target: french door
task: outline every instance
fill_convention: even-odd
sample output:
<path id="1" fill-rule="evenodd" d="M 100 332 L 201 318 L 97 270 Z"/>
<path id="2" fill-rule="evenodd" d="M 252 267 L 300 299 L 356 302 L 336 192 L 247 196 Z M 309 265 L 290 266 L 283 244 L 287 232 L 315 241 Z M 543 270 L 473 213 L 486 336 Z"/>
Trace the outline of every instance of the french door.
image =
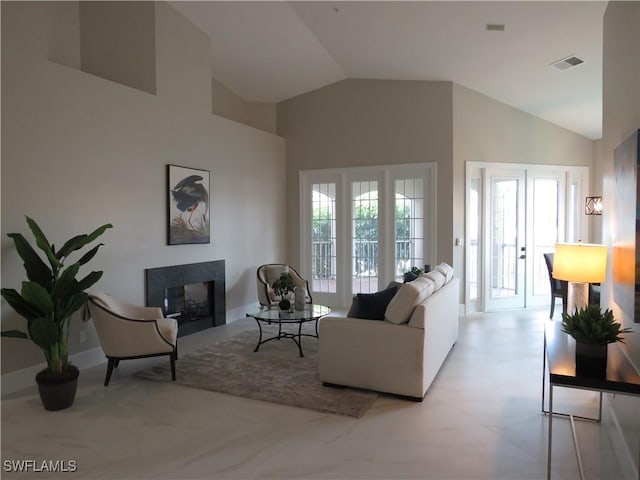
<path id="1" fill-rule="evenodd" d="M 436 167 L 434 163 L 415 164 L 304 171 L 300 175 L 301 209 L 301 254 L 300 265 L 303 276 L 309 280 L 314 300 L 327 305 L 336 306 L 350 305 L 353 294 L 377 292 L 393 280 L 402 280 L 403 274 L 415 266 L 421 268 L 428 263 L 435 263 L 436 241 L 437 236 L 434 227 L 436 209 L 435 195 Z"/>
<path id="2" fill-rule="evenodd" d="M 467 162 L 467 241 L 466 262 L 467 296 L 466 300 L 468 311 L 490 311 L 546 305 L 550 302 L 550 286 L 543 253 L 552 252 L 557 241 L 575 241 L 580 221 L 577 210 L 583 185 L 588 183 L 588 170 L 584 167 L 567 167 L 532 165 L 494 164 L 475 162 Z"/>

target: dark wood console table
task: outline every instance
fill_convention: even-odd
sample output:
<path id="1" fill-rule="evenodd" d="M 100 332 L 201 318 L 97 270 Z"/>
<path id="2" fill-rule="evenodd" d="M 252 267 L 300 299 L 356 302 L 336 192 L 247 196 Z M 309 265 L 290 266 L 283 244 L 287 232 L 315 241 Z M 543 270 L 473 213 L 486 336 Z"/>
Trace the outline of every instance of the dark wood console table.
<path id="1" fill-rule="evenodd" d="M 553 390 L 555 386 L 596 391 L 600 392 L 600 402 L 602 402 L 602 392 L 638 396 L 640 396 L 640 376 L 624 352 L 619 344 L 610 344 L 608 348 L 608 354 L 607 373 L 605 378 L 578 376 L 575 372 L 575 340 L 567 334 L 562 331 L 560 322 L 548 322 L 545 329 L 546 353 L 548 361 L 549 389 L 548 431 L 547 478 L 550 479 L 552 444 L 553 396 Z M 584 474 L 575 429 L 573 415 L 568 415 L 571 422 L 572 431 L 580 472 L 580 477 L 584 479 Z M 600 422 L 601 415 L 599 414 L 598 419 L 592 419 Z"/>

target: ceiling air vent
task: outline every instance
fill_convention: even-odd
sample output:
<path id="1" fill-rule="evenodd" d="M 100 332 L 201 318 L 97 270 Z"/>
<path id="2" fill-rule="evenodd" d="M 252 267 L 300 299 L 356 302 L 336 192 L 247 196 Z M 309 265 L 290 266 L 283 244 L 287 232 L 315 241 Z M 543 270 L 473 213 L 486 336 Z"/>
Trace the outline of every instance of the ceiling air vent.
<path id="1" fill-rule="evenodd" d="M 486 24 L 486 30 L 489 31 L 504 31 L 505 29 L 505 25 L 503 24 Z"/>
<path id="2" fill-rule="evenodd" d="M 574 55 L 565 58 L 552 63 L 551 65 L 560 70 L 565 70 L 583 63 L 585 62 L 581 59 Z"/>

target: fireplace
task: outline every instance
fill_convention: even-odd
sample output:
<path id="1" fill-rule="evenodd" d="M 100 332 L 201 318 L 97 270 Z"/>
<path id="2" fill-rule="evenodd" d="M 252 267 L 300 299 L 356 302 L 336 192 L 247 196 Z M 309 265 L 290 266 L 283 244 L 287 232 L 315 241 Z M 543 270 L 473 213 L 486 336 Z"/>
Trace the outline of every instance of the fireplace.
<path id="1" fill-rule="evenodd" d="M 166 317 L 172 317 L 177 319 L 179 325 L 178 336 L 183 336 L 204 329 L 225 324 L 226 320 L 225 289 L 225 263 L 223 259 L 215 261 L 155 268 L 145 269 L 146 299 L 147 306 L 160 307 Z"/>

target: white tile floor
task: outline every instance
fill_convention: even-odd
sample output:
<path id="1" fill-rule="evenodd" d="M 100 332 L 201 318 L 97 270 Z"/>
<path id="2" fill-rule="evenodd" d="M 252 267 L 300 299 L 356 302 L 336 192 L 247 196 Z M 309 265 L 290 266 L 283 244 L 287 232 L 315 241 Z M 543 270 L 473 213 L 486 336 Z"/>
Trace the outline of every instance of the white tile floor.
<path id="1" fill-rule="evenodd" d="M 2 460 L 64 460 L 77 462 L 77 471 L 71 478 L 132 479 L 285 479 L 540 479 L 546 477 L 546 443 L 547 419 L 541 412 L 542 326 L 548 310 L 530 310 L 463 318 L 458 341 L 422 404 L 382 395 L 362 418 L 356 419 L 320 413 L 183 387 L 169 381 L 165 384 L 134 379 L 133 373 L 154 362 L 166 362 L 166 358 L 122 362 L 109 387 L 102 387 L 105 365 L 83 371 L 74 407 L 60 412 L 44 412 L 34 388 L 2 399 Z M 576 422 L 587 479 L 622 478 L 607 435 L 599 425 L 588 422 Z M 568 420 L 558 419 L 554 424 L 553 479 L 578 479 L 578 472 Z M 249 319 L 243 319 L 180 339 L 181 354 L 256 325 Z M 594 415 L 598 399 L 595 393 L 556 389 L 557 407 Z M 19 473 L 3 471 L 2 478 L 49 478 L 72 474 Z"/>

